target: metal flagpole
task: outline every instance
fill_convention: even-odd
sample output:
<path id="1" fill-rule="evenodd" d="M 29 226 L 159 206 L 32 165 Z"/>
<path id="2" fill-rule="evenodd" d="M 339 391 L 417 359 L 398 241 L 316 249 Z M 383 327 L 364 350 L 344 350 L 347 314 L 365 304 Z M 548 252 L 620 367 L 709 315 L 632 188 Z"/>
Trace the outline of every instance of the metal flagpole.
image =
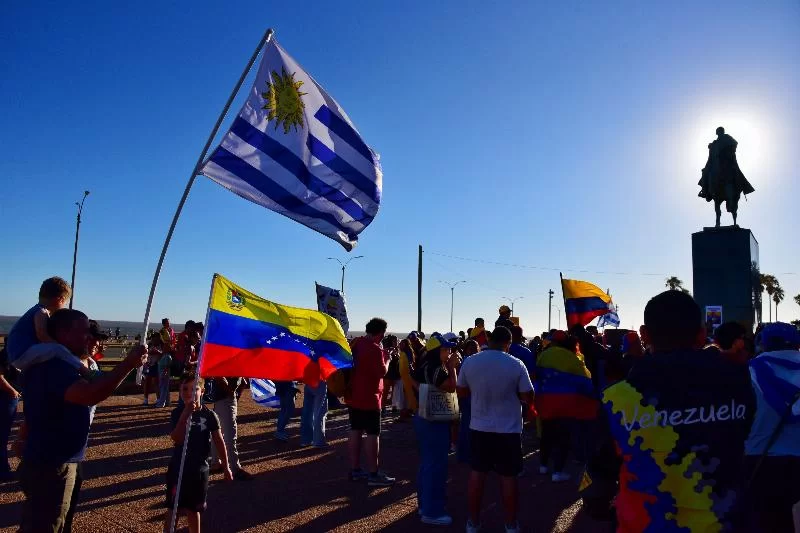
<path id="1" fill-rule="evenodd" d="M 178 220 L 191 188 L 197 176 L 208 151 L 234 99 L 238 93 L 246 77 L 256 60 L 263 47 L 269 42 L 275 32 L 270 28 L 264 34 L 242 73 L 217 120 L 193 169 L 191 175 L 181 198 L 170 226 L 158 261 L 150 291 L 147 303 L 143 326 L 143 343 L 146 343 L 152 304 L 165 256 Z M 137 374 L 137 383 L 141 381 L 142 371 L 141 366 Z"/>
<path id="2" fill-rule="evenodd" d="M 170 526 L 170 533 L 174 533 L 175 528 L 177 521 L 177 512 L 183 472 L 188 445 L 189 437 L 191 426 L 191 414 L 186 423 L 186 430 L 178 476 L 172 511 L 172 520 Z M 201 352 L 198 356 L 197 367 L 192 399 L 195 399 L 200 382 L 200 377 L 199 373 L 201 366 L 205 349 L 207 336 L 209 329 L 209 319 L 211 306 L 214 298 L 214 291 L 218 274 L 215 273 L 212 280 L 206 317 L 204 324 L 204 328 L 203 337 L 201 341 Z"/>

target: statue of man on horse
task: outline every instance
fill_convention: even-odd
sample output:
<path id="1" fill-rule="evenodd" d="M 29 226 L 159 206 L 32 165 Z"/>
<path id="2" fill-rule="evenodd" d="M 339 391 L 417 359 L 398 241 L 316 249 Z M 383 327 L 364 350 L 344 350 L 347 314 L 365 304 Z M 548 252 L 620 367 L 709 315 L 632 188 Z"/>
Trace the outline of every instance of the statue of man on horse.
<path id="1" fill-rule="evenodd" d="M 739 167 L 736 158 L 737 141 L 725 132 L 723 126 L 716 129 L 717 139 L 708 145 L 709 149 L 709 156 L 705 167 L 702 171 L 702 176 L 698 184 L 701 188 L 698 196 L 709 201 L 714 201 L 716 216 L 716 227 L 720 226 L 721 211 L 720 207 L 722 202 L 726 202 L 726 210 L 733 215 L 734 226 L 738 226 L 737 221 L 738 202 L 742 193 L 747 195 L 755 190 L 745 177 Z"/>

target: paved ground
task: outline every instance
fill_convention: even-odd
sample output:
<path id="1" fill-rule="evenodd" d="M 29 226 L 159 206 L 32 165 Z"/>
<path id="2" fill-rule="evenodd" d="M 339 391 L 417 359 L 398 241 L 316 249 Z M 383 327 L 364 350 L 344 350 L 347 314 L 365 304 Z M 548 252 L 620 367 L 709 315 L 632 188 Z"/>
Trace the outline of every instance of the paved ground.
<path id="1" fill-rule="evenodd" d="M 252 402 L 247 392 L 240 403 L 239 427 L 239 448 L 244 465 L 258 476 L 253 481 L 224 483 L 219 475 L 213 476 L 203 526 L 206 531 L 309 531 L 390 531 L 397 532 L 435 530 L 463 531 L 466 520 L 466 488 L 467 468 L 451 459 L 448 504 L 455 523 L 451 528 L 431 528 L 420 524 L 417 515 L 415 484 L 417 453 L 412 425 L 390 417 L 384 424 L 381 455 L 382 467 L 399 479 L 396 487 L 371 489 L 364 484 L 347 482 L 346 444 L 347 419 L 345 410 L 331 413 L 328 424 L 329 449 L 299 448 L 297 419 L 288 427 L 293 439 L 284 444 L 273 437 L 277 410 L 263 409 Z M 88 479 L 84 484 L 74 530 L 81 532 L 108 531 L 159 532 L 163 518 L 164 477 L 171 450 L 167 435 L 169 410 L 141 406 L 140 397 L 118 396 L 98 407 L 85 468 Z M 523 531 L 591 532 L 608 531 L 602 524 L 593 523 L 582 514 L 575 483 L 553 485 L 549 479 L 533 473 L 537 467 L 535 438 L 525 433 L 526 469 L 529 473 L 520 480 Z M 0 485 L 0 531 L 14 531 L 20 514 L 21 493 L 14 482 Z M 489 478 L 482 532 L 503 532 L 499 496 L 499 480 Z"/>

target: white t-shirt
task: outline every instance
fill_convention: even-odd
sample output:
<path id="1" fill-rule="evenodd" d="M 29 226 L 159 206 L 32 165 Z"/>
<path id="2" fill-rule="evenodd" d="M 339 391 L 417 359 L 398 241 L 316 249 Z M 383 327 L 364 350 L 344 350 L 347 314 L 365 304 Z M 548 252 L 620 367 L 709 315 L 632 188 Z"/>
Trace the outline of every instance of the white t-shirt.
<path id="1" fill-rule="evenodd" d="M 458 375 L 457 386 L 469 388 L 471 393 L 471 416 L 470 429 L 483 432 L 502 433 L 518 433 L 522 431 L 521 406 L 518 394 L 533 391 L 532 383 L 524 364 L 518 359 L 504 352 L 496 350 L 486 350 L 465 359 Z"/>

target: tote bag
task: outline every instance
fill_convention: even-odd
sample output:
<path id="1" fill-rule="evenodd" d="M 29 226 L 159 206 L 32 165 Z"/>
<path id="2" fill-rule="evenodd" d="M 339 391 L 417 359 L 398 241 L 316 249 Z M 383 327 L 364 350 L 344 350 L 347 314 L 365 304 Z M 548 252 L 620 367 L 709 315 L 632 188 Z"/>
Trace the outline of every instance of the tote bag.
<path id="1" fill-rule="evenodd" d="M 450 421 L 459 419 L 459 408 L 456 394 L 445 392 L 434 386 L 424 383 L 419 385 L 419 416 L 428 421 Z"/>

